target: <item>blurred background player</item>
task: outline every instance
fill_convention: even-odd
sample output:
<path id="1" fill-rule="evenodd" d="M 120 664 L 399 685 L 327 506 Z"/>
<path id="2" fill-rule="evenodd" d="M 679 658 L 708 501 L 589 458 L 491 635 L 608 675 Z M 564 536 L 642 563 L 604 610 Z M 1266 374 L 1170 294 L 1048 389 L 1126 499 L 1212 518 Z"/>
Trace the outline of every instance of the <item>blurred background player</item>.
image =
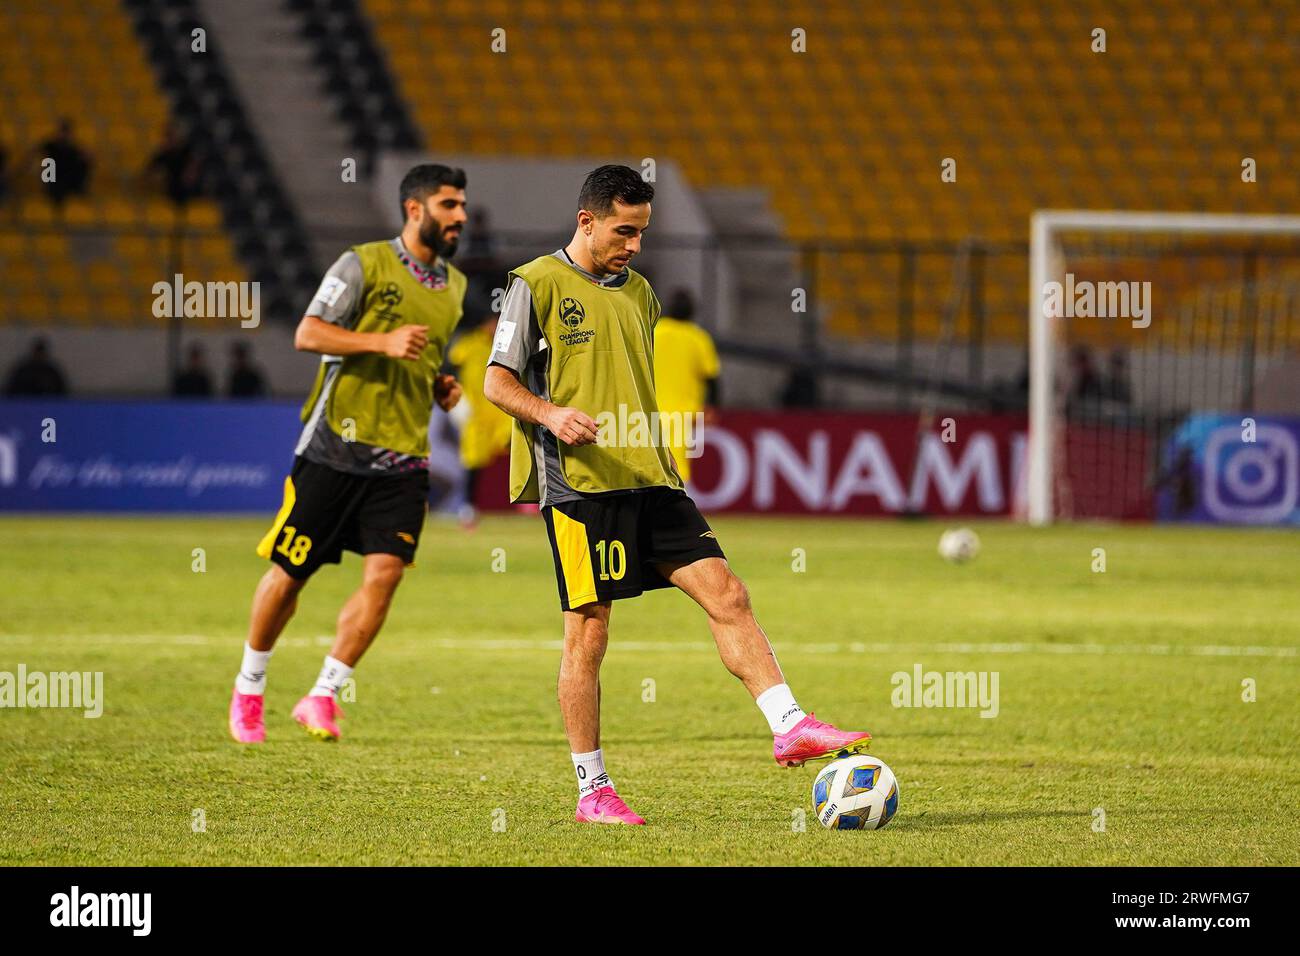
<path id="1" fill-rule="evenodd" d="M 322 563 L 339 563 L 344 549 L 364 555 L 362 585 L 345 604 L 338 617 L 336 639 L 314 686 L 293 708 L 293 718 L 318 740 L 339 739 L 337 693 L 379 631 L 405 568 L 413 562 L 425 516 L 428 488 L 429 423 L 434 402 L 449 411 L 461 396 L 455 377 L 440 374 L 444 349 L 461 316 L 466 279 L 450 262 L 465 220 L 465 172 L 433 163 L 413 167 L 400 182 L 400 199 L 405 221 L 399 237 L 351 247 L 329 270 L 300 323 L 295 340 L 298 349 L 322 354 L 315 386 L 303 409 L 303 427 L 280 513 L 256 550 L 272 562 L 255 591 L 248 640 L 228 711 L 230 732 L 238 743 L 258 743 L 265 739 L 263 712 L 267 663 L 275 642 L 295 611 L 299 592 Z"/>
<path id="2" fill-rule="evenodd" d="M 449 349 L 448 358 L 462 387 L 463 398 L 454 416 L 460 424 L 459 441 L 460 460 L 465 472 L 465 501 L 459 517 L 463 525 L 471 528 L 476 522 L 475 496 L 481 472 L 502 454 L 509 450 L 512 419 L 485 398 L 483 391 L 485 374 L 498 322 L 496 315 L 488 312 L 483 320 L 458 336 Z"/>
<path id="3" fill-rule="evenodd" d="M 673 585 L 692 597 L 705 611 L 722 660 L 756 700 L 773 733 L 774 757 L 782 767 L 867 746 L 870 734 L 842 732 L 802 711 L 788 687 L 767 637 L 754 618 L 746 587 L 730 568 L 712 530 L 684 489 L 663 444 L 617 437 L 597 443 L 597 415 L 649 419 L 659 414 L 654 385 L 654 329 L 661 307 L 646 279 L 628 268 L 649 222 L 654 188 L 628 166 L 605 165 L 589 174 L 580 191 L 577 224 L 569 245 L 512 271 L 485 382 L 485 396 L 516 419 L 511 448 L 511 500 L 539 501 L 553 552 L 564 623 L 564 639 L 558 691 L 580 794 L 575 818 L 580 822 L 641 825 L 645 822 L 619 798 L 605 769 L 600 739 L 600 666 L 606 650 L 612 601 Z"/>
<path id="4" fill-rule="evenodd" d="M 679 288 L 671 297 L 667 312 L 661 316 L 654 329 L 654 367 L 656 390 L 660 411 L 684 423 L 685 430 L 674 427 L 667 433 L 670 437 L 669 449 L 684 484 L 690 481 L 690 457 L 687 453 L 686 438 L 697 444 L 702 438 L 696 426 L 699 415 L 705 424 L 712 424 L 720 393 L 719 385 L 720 363 L 713 340 L 709 333 L 693 321 L 694 303 L 688 291 Z"/>

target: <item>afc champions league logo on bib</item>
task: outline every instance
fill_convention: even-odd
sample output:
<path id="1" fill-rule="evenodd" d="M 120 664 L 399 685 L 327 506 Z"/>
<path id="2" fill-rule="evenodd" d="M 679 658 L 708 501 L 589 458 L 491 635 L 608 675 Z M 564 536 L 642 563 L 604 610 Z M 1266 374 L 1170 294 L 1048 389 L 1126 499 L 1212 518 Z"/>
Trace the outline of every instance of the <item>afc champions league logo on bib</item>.
<path id="1" fill-rule="evenodd" d="M 579 328 L 585 318 L 585 310 L 579 301 L 571 297 L 561 299 L 560 306 L 560 318 L 565 327 L 571 330 Z"/>
<path id="2" fill-rule="evenodd" d="M 376 316 L 380 321 L 390 322 L 400 319 L 400 315 L 396 310 L 396 306 L 403 300 L 403 293 L 396 283 L 388 282 L 375 292 L 380 304 Z"/>
<path id="3" fill-rule="evenodd" d="M 580 329 L 586 317 L 585 308 L 576 298 L 566 297 L 559 302 L 559 318 L 562 325 L 570 331 L 562 333 L 559 337 L 560 341 L 567 346 L 578 346 L 583 345 L 590 341 L 595 335 L 595 329 Z"/>

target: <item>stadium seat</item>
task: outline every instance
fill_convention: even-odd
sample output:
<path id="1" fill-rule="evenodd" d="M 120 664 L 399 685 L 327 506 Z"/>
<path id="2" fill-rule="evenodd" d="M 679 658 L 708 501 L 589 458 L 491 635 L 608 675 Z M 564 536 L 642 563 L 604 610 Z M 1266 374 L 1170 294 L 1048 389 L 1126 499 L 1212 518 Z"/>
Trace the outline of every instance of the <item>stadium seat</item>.
<path id="1" fill-rule="evenodd" d="M 126 324 L 157 323 L 148 310 L 106 292 L 120 287 L 127 276 L 145 290 L 164 277 L 164 258 L 153 235 L 179 222 L 171 203 L 140 181 L 170 112 L 123 5 L 103 0 L 88 3 L 69 0 L 8 0 L 0 11 L 0 141 L 9 152 L 14 195 L 0 219 L 0 259 L 23 262 L 22 275 L 37 292 L 20 292 L 18 309 L 6 311 L 0 321 Z M 37 156 L 29 152 L 52 134 L 60 117 L 74 118 L 74 137 L 92 160 L 88 193 L 55 207 L 42 192 Z M 191 203 L 184 219 L 187 228 L 216 241 L 203 261 L 222 276 L 247 278 L 222 227 L 219 207 L 209 198 Z M 86 271 L 69 267 L 74 247 L 82 257 L 91 249 L 101 256 Z"/>
<path id="2" fill-rule="evenodd" d="M 689 0 L 671 0 L 630 10 L 617 30 L 573 30 L 583 11 L 536 0 L 433 4 L 362 0 L 408 105 L 425 101 L 429 84 L 424 37 L 442 36 L 446 77 L 466 78 L 452 126 L 467 150 L 500 154 L 585 152 L 630 155 L 669 151 L 695 186 L 766 187 L 792 242 L 862 237 L 911 242 L 977 237 L 995 243 L 1023 243 L 1034 208 L 1134 208 L 1266 212 L 1300 207 L 1300 178 L 1282 173 L 1285 157 L 1300 153 L 1300 117 L 1288 107 L 1285 91 L 1292 60 L 1286 4 L 1244 0 L 1227 8 L 1210 0 L 1156 0 L 1124 11 L 1123 30 L 1111 26 L 1105 54 L 1091 52 L 1095 14 L 1063 5 L 1048 13 L 1034 0 L 974 5 L 957 0 L 898 5 L 827 5 L 800 13 L 808 53 L 772 58 L 791 49 L 788 4 L 771 0 L 702 6 Z M 847 336 L 878 329 L 896 294 L 892 270 L 869 271 L 842 290 L 825 268 L 818 279 L 830 328 Z M 1017 342 L 1025 339 L 1025 260 L 1015 257 L 985 263 L 989 335 Z M 569 87 L 554 64 L 581 62 L 584 76 L 626 76 L 630 62 L 639 66 L 625 91 L 629 108 L 612 111 L 586 97 L 577 73 L 569 93 L 539 104 L 529 77 L 546 73 L 549 89 Z M 677 104 L 671 132 L 641 126 L 636 102 Z M 1274 173 L 1243 189 L 1238 174 L 1241 155 L 1268 156 Z M 446 141 L 446 114 L 413 111 L 427 144 Z M 938 303 L 918 296 L 915 322 L 920 333 L 937 331 Z M 496 25 L 508 24 L 509 57 L 494 54 L 485 39 Z M 956 183 L 940 183 L 938 162 L 947 155 L 958 159 Z M 1246 35 L 1251 42 L 1224 43 L 1222 37 Z"/>

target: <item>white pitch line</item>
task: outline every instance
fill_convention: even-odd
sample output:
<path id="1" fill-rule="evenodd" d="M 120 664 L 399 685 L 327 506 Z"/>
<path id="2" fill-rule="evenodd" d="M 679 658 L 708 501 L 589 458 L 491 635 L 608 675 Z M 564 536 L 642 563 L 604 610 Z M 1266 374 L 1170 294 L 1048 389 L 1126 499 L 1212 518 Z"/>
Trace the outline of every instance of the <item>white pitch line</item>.
<path id="1" fill-rule="evenodd" d="M 1283 646 L 1259 646 L 1137 644 L 994 642 L 897 642 L 822 642 L 778 644 L 781 653 L 840 654 L 878 654 L 908 652 L 963 654 L 1011 654 L 1158 656 L 1262 657 L 1287 659 L 1300 657 L 1300 648 Z M 239 636 L 214 637 L 192 634 L 170 635 L 134 635 L 112 634 L 58 635 L 0 634 L 0 646 L 61 643 L 89 646 L 131 645 L 172 646 L 205 646 L 238 642 Z M 425 646 L 441 650 L 517 651 L 559 651 L 563 644 L 558 639 L 497 638 L 430 638 L 420 642 Z M 614 637 L 610 647 L 625 651 L 654 652 L 713 651 L 714 643 L 705 641 L 621 641 Z M 330 646 L 333 635 L 318 635 L 314 637 L 284 637 L 279 642 L 279 647 Z"/>

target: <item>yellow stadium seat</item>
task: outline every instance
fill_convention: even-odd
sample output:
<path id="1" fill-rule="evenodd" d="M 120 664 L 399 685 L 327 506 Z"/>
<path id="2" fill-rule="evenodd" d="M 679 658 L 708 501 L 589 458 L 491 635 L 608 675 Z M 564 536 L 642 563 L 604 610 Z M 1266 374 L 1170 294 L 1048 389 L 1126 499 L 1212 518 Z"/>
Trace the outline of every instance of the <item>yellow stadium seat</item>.
<path id="1" fill-rule="evenodd" d="M 93 159 L 89 195 L 68 199 L 60 209 L 50 202 L 37 178 L 38 166 L 9 171 L 16 195 L 0 210 L 0 259 L 13 292 L 2 322 L 118 322 L 134 312 L 142 321 L 156 322 L 125 290 L 138 290 L 141 303 L 152 283 L 163 278 L 169 261 L 166 242 L 142 234 L 140 226 L 169 227 L 176 219 L 166 198 L 136 196 L 138 174 L 156 145 L 169 112 L 126 9 L 118 3 L 74 0 L 21 0 L 0 5 L 0 142 L 9 150 L 11 161 L 48 137 L 61 115 L 75 118 L 74 136 Z M 190 225 L 220 235 L 221 223 L 217 204 L 205 199 L 191 209 Z M 229 240 L 221 237 L 219 263 L 235 269 Z"/>

